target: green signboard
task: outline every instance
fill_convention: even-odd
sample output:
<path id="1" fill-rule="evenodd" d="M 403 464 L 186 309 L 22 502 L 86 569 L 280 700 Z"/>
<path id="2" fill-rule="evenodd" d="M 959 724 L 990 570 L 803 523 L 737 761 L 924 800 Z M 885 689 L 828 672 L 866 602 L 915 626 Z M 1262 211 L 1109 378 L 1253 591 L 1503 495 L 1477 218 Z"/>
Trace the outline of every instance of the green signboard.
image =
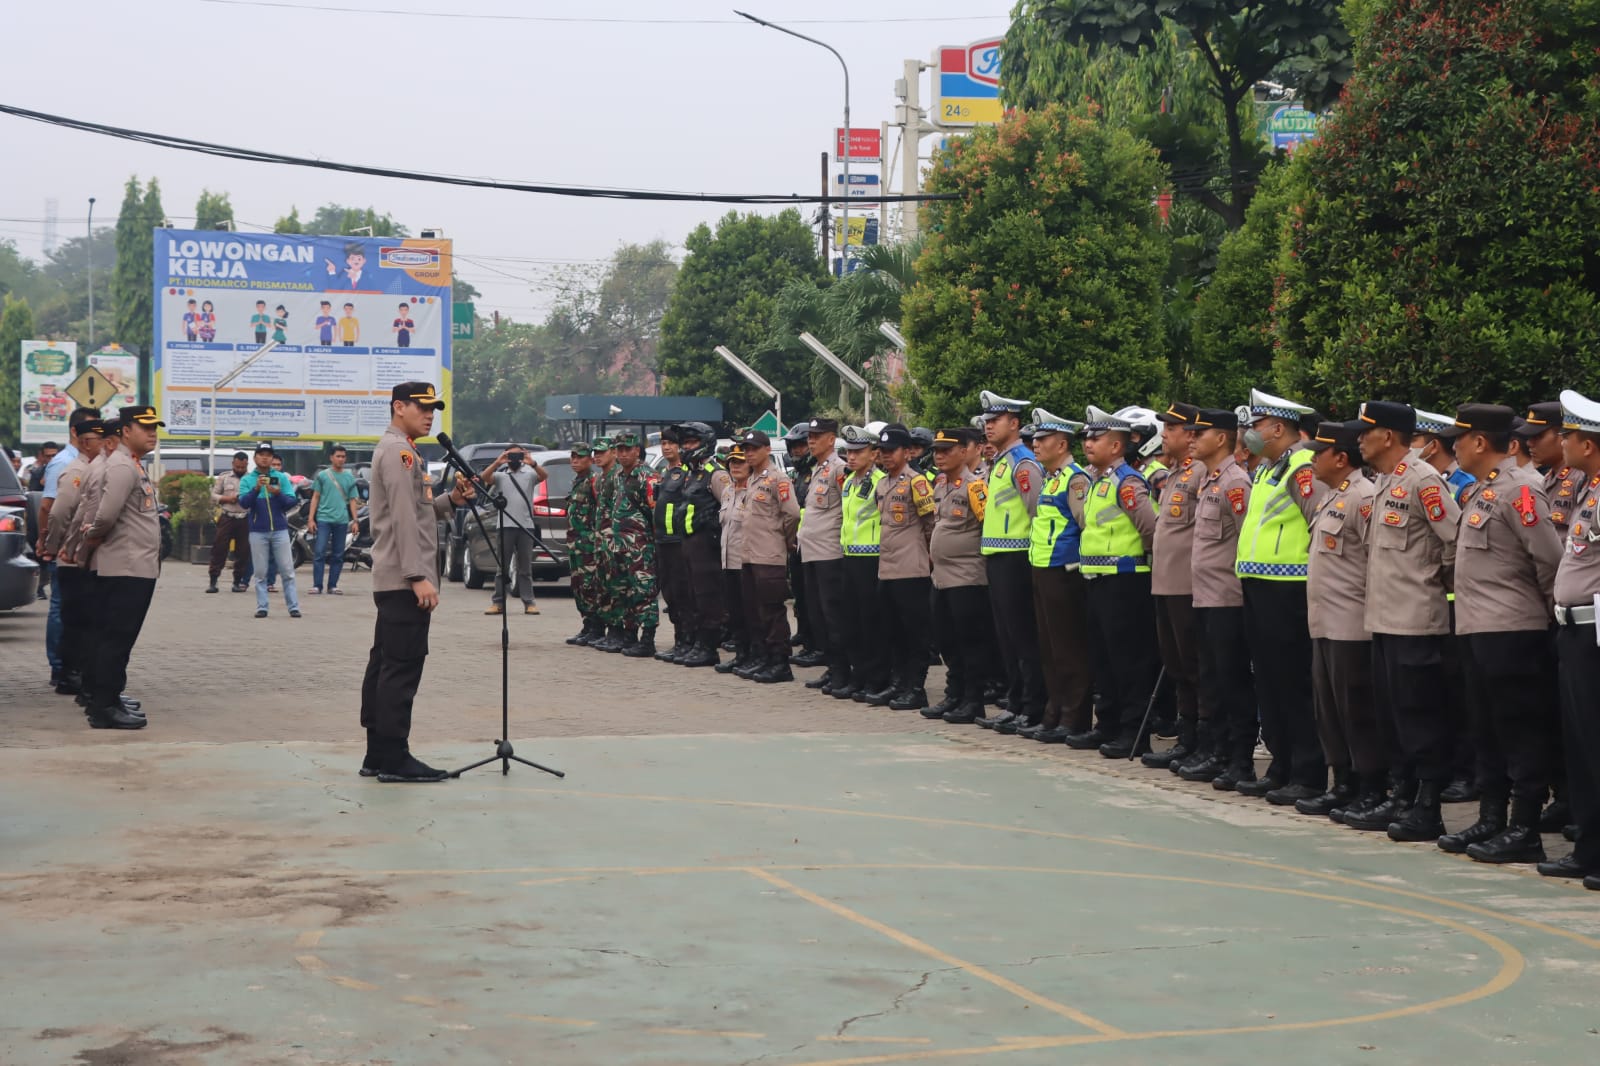
<path id="1" fill-rule="evenodd" d="M 471 303 L 452 303 L 452 340 L 475 340 L 475 305 Z"/>
<path id="2" fill-rule="evenodd" d="M 1316 139 L 1322 119 L 1320 115 L 1306 110 L 1299 102 L 1257 103 L 1258 131 L 1262 138 L 1270 144 L 1274 150 L 1293 151 L 1301 142 Z"/>
<path id="3" fill-rule="evenodd" d="M 767 434 L 769 438 L 776 439 L 783 435 L 784 431 L 773 411 L 769 410 L 764 413 L 750 428 L 761 431 Z"/>

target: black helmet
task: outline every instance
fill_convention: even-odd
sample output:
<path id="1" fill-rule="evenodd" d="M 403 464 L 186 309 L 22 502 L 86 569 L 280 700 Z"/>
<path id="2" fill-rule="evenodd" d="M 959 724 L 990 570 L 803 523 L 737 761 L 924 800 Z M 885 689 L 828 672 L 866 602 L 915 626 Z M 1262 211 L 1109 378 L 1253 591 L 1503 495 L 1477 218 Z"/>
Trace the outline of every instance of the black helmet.
<path id="1" fill-rule="evenodd" d="M 702 422 L 694 421 L 682 423 L 675 427 L 680 441 L 691 437 L 699 440 L 703 444 L 708 442 L 715 443 L 716 437 L 710 426 Z"/>
<path id="2" fill-rule="evenodd" d="M 798 423 L 789 429 L 783 438 L 784 442 L 790 451 L 807 447 L 809 439 L 809 428 L 808 423 Z"/>
<path id="3" fill-rule="evenodd" d="M 931 448 L 935 439 L 934 433 L 926 427 L 919 426 L 911 429 L 910 434 L 916 444 L 925 449 Z"/>

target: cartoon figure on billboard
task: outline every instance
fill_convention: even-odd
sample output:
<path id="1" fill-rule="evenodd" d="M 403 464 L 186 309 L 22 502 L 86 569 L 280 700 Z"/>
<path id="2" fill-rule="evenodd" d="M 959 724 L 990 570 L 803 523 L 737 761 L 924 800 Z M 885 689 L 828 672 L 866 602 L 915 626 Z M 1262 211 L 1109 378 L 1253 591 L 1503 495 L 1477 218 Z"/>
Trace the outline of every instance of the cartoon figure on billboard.
<path id="1" fill-rule="evenodd" d="M 287 343 L 288 310 L 281 304 L 276 306 L 272 323 L 273 327 L 272 340 L 277 343 L 282 344 Z"/>
<path id="2" fill-rule="evenodd" d="M 374 291 L 384 291 L 385 285 L 378 270 L 367 271 L 366 247 L 361 243 L 352 241 L 346 244 L 344 251 L 345 267 L 341 272 L 330 258 L 324 260 L 330 280 L 329 288 L 337 290 Z"/>
<path id="3" fill-rule="evenodd" d="M 338 320 L 332 315 L 332 305 L 329 300 L 320 301 L 319 312 L 313 324 L 318 331 L 318 343 L 323 346 L 332 346 L 334 330 Z"/>
<path id="4" fill-rule="evenodd" d="M 214 342 L 216 335 L 216 316 L 213 301 L 207 300 L 202 303 L 198 321 L 198 332 L 200 341 L 207 343 Z"/>
<path id="5" fill-rule="evenodd" d="M 186 310 L 182 317 L 182 321 L 186 340 L 192 343 L 198 339 L 197 329 L 198 321 L 197 300 L 189 299 L 186 306 Z"/>
<path id="6" fill-rule="evenodd" d="M 347 302 L 343 306 L 344 316 L 339 322 L 341 340 L 344 347 L 354 347 L 360 340 L 360 322 L 355 316 L 355 309 L 353 303 Z"/>
<path id="7" fill-rule="evenodd" d="M 414 320 L 409 317 L 410 303 L 403 302 L 398 305 L 399 316 L 393 321 L 392 330 L 396 335 L 396 347 L 405 348 L 410 347 L 411 332 L 416 328 Z"/>
<path id="8" fill-rule="evenodd" d="M 255 312 L 250 319 L 250 324 L 254 334 L 254 340 L 259 345 L 264 345 L 267 340 L 268 330 L 271 324 L 271 316 L 266 313 L 266 304 L 264 300 L 256 300 L 255 305 Z"/>

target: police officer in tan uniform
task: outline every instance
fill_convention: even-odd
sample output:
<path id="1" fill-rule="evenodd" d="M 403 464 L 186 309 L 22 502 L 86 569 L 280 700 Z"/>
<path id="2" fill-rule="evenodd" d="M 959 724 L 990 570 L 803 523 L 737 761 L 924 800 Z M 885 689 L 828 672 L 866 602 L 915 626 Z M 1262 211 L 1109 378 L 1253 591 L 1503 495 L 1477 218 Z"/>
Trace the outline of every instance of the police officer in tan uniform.
<path id="1" fill-rule="evenodd" d="M 1565 458 L 1563 446 L 1563 408 L 1559 400 L 1532 404 L 1528 409 L 1517 432 L 1526 451 L 1542 476 L 1551 511 L 1551 519 L 1560 535 L 1565 533 L 1579 502 L 1577 496 L 1583 485 L 1583 474 Z"/>
<path id="2" fill-rule="evenodd" d="M 59 694 L 82 694 L 86 665 L 83 653 L 91 631 L 98 621 L 93 614 L 93 584 L 91 574 L 68 552 L 63 551 L 68 535 L 78 521 L 83 485 L 92 463 L 100 456 L 104 435 L 104 422 L 98 418 L 88 418 L 75 426 L 78 454 L 58 475 L 56 495 L 46 521 L 39 558 L 42 563 L 55 562 L 56 593 L 59 597 L 62 629 L 59 647 L 62 681 L 57 690 Z"/>
<path id="3" fill-rule="evenodd" d="M 1145 765 L 1165 769 L 1185 759 L 1195 748 L 1198 714 L 1197 688 L 1198 650 L 1193 614 L 1192 554 L 1196 505 L 1207 468 L 1191 455 L 1200 408 L 1186 403 L 1174 403 L 1156 419 L 1162 424 L 1162 458 L 1168 472 L 1159 490 L 1152 485 L 1152 497 L 1156 503 L 1156 530 L 1152 548 L 1152 594 L 1155 607 L 1156 636 L 1166 676 L 1174 694 L 1178 719 L 1176 743 L 1164 751 L 1146 753 L 1142 760 Z"/>
<path id="4" fill-rule="evenodd" d="M 1561 432 L 1564 460 L 1579 487 L 1553 589 L 1563 734 L 1572 820 L 1578 829 L 1573 853 L 1560 860 L 1538 864 L 1538 873 L 1546 876 L 1582 878 L 1585 889 L 1600 890 L 1600 715 L 1596 715 L 1596 693 L 1600 691 L 1600 640 L 1596 633 L 1596 613 L 1600 606 L 1600 404 L 1571 389 L 1560 394 L 1563 411 Z"/>
<path id="5" fill-rule="evenodd" d="M 936 645 L 946 667 L 945 699 L 921 712 L 924 717 L 941 719 L 956 724 L 970 724 L 983 717 L 986 665 L 983 654 L 985 642 L 978 637 L 991 628 L 986 571 L 980 549 L 987 486 L 971 467 L 978 461 L 979 432 L 969 427 L 938 430 L 932 448 L 938 476 L 934 484 L 935 522 L 930 541 L 933 625 Z"/>
<path id="6" fill-rule="evenodd" d="M 1478 821 L 1462 832 L 1439 837 L 1439 847 L 1485 862 L 1540 862 L 1545 858 L 1539 827 L 1541 809 L 1550 789 L 1558 747 L 1558 702 L 1550 605 L 1562 543 L 1551 522 L 1543 481 L 1532 471 L 1519 467 L 1508 451 L 1514 410 L 1498 405 L 1467 404 L 1458 409 L 1453 427 L 1444 431 L 1463 470 L 1476 479 L 1466 493 L 1458 535 L 1455 572 L 1455 618 L 1476 753 L 1480 804 Z"/>
<path id="7" fill-rule="evenodd" d="M 1369 525 L 1369 559 L 1365 623 L 1373 638 L 1373 679 L 1378 706 L 1393 728 L 1399 751 L 1395 791 L 1388 801 L 1364 813 L 1346 812 L 1342 824 L 1360 830 L 1387 830 L 1392 840 L 1431 841 L 1444 834 L 1439 797 L 1451 777 L 1454 741 L 1445 674 L 1445 644 L 1450 636 L 1448 593 L 1456 549 L 1460 511 L 1446 482 L 1409 447 L 1415 431 L 1415 410 L 1406 404 L 1371 400 L 1360 407 L 1362 458 L 1379 473 Z"/>
<path id="8" fill-rule="evenodd" d="M 437 563 L 437 519 L 466 504 L 475 492 L 460 476 L 449 494 L 438 494 L 414 441 L 432 434 L 434 413 L 445 408 L 431 383 L 405 382 L 393 387 L 390 404 L 391 421 L 375 449 L 370 478 L 369 520 L 374 540 L 372 551 L 372 580 L 377 611 L 373 643 L 362 687 L 360 719 L 367 735 L 367 750 L 360 773 L 387 782 L 434 782 L 444 780 L 448 773 L 426 765 L 412 755 L 408 746 L 413 702 L 428 654 L 428 634 L 431 614 L 439 602 Z"/>
<path id="9" fill-rule="evenodd" d="M 908 463 L 915 440 L 904 425 L 894 422 L 879 432 L 879 461 L 886 475 L 875 488 L 880 521 L 879 591 L 887 624 L 886 636 L 890 647 L 890 681 L 887 690 L 866 694 L 868 705 L 887 705 L 891 710 L 922 710 L 928 706 L 925 689 L 930 642 L 931 572 L 929 540 L 935 521 L 935 503 L 932 484 Z"/>
<path id="10" fill-rule="evenodd" d="M 833 418 L 813 418 L 806 424 L 807 443 L 814 465 L 803 488 L 803 520 L 797 535 L 803 581 L 806 587 L 805 606 L 809 613 L 813 640 L 826 657 L 827 669 L 821 677 L 805 682 L 807 688 L 818 690 L 834 686 L 847 687 L 851 680 L 846 638 L 853 628 L 847 614 L 843 554 L 840 536 L 843 511 L 842 487 L 849 470 L 835 448 L 839 426 Z"/>
<path id="11" fill-rule="evenodd" d="M 743 543 L 742 592 L 752 647 L 752 665 L 734 670 L 734 675 L 762 683 L 781 683 L 795 680 L 789 662 L 790 635 L 786 602 L 788 594 L 787 570 L 789 547 L 800 524 L 800 506 L 791 482 L 772 462 L 770 438 L 760 430 L 749 430 L 741 440 L 751 470 L 749 486 L 741 506 Z"/>
<path id="12" fill-rule="evenodd" d="M 156 447 L 158 428 L 164 426 L 152 406 L 125 406 L 119 410 L 123 445 L 106 458 L 98 504 L 84 531 L 83 551 L 96 573 L 94 616 L 99 622 L 87 715 L 92 728 L 139 729 L 147 719 L 130 715 L 122 704 L 128 662 L 149 609 L 160 569 L 160 524 L 155 490 L 139 460 Z"/>

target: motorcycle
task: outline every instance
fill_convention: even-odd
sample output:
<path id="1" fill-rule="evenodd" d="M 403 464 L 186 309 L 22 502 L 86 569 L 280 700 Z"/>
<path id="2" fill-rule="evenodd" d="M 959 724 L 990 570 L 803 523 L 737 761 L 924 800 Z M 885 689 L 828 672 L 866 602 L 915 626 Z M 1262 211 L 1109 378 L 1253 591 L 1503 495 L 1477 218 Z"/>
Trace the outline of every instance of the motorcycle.
<path id="1" fill-rule="evenodd" d="M 293 561 L 296 568 L 310 562 L 315 556 L 315 536 L 307 530 L 307 517 L 309 513 L 310 489 L 309 485 L 300 488 L 301 505 L 288 517 Z M 364 502 L 358 511 L 357 522 L 348 533 L 343 557 L 345 566 L 353 570 L 363 567 L 370 570 L 372 566 L 371 550 L 373 542 L 370 529 L 368 507 Z"/>

